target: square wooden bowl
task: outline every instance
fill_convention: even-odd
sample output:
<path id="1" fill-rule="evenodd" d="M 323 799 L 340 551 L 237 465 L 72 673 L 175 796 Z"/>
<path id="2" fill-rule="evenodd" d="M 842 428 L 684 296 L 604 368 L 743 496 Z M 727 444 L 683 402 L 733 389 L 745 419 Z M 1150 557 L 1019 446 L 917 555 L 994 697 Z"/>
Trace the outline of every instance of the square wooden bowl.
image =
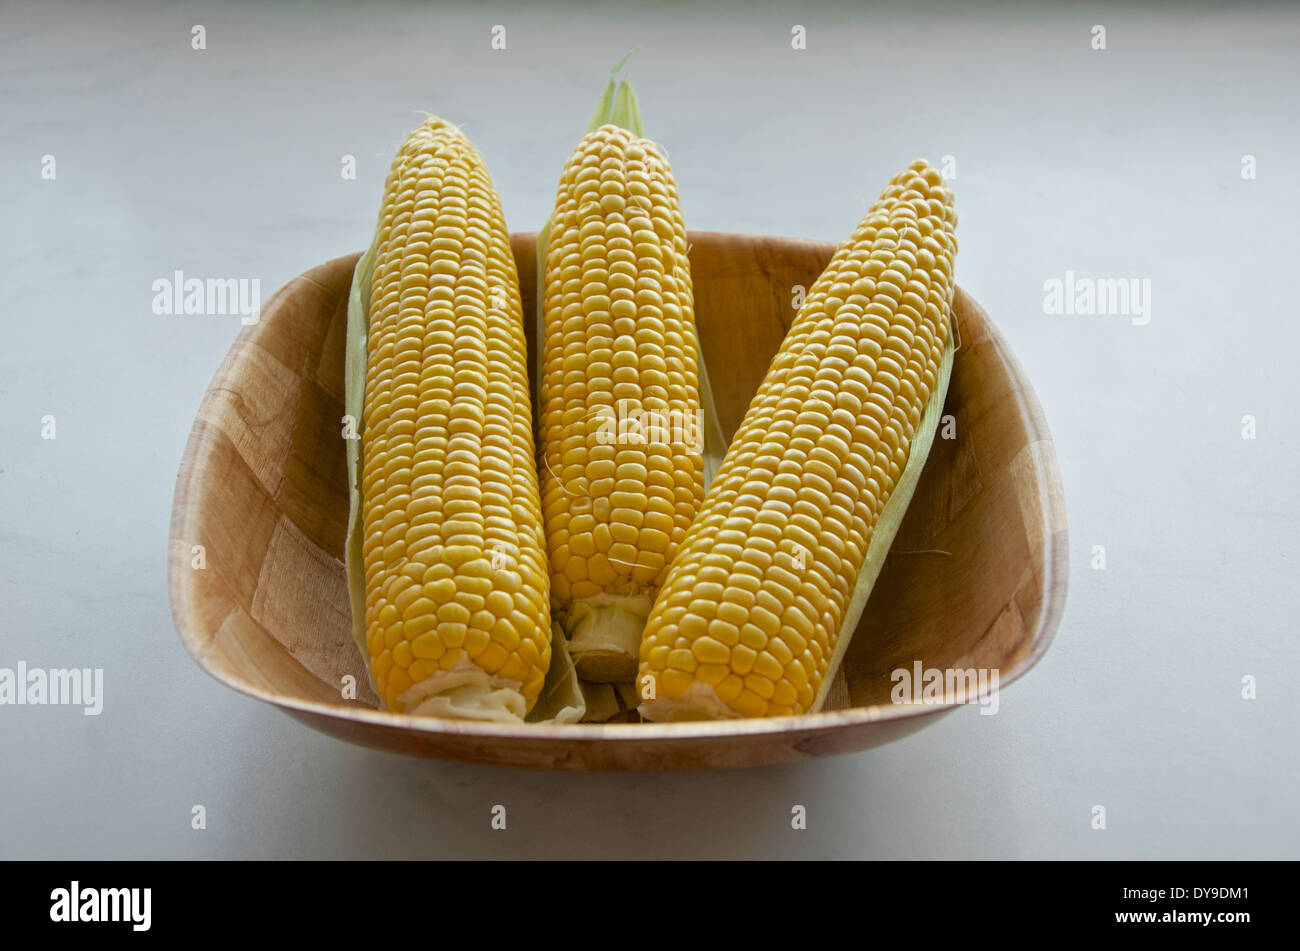
<path id="1" fill-rule="evenodd" d="M 944 413 L 954 416 L 956 437 L 937 439 L 913 500 L 849 649 L 825 712 L 760 720 L 663 724 L 508 725 L 413 717 L 379 711 L 351 633 L 342 555 L 348 510 L 342 431 L 345 317 L 355 254 L 324 263 L 290 282 L 265 305 L 260 322 L 243 329 L 206 392 L 180 465 L 170 526 L 169 585 L 173 616 L 182 641 L 198 664 L 221 683 L 273 704 L 324 733 L 369 746 L 475 762 L 571 769 L 729 767 L 773 763 L 865 749 L 912 733 L 959 704 L 952 694 L 938 704 L 893 704 L 891 671 L 924 668 L 995 668 L 1002 687 L 1029 669 L 1048 647 L 1062 612 L 1067 582 L 1067 536 L 1062 493 L 1051 439 L 1033 390 L 984 310 L 959 288 L 954 299 L 959 346 Z M 793 317 L 792 287 L 812 285 L 835 251 L 831 243 L 719 233 L 693 233 L 691 259 L 699 331 L 721 423 L 729 438 L 742 417 Z M 534 313 L 536 283 L 534 234 L 512 235 L 526 314 Z M 348 676 L 355 678 L 356 700 L 342 699 Z"/>

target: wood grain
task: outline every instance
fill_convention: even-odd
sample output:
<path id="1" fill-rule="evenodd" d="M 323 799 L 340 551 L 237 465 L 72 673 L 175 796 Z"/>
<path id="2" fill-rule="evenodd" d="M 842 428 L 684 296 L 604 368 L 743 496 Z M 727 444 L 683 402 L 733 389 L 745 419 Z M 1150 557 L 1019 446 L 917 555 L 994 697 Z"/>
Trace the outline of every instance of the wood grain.
<path id="1" fill-rule="evenodd" d="M 669 724 L 509 725 L 416 718 L 379 711 L 350 634 L 346 588 L 341 560 L 347 510 L 342 423 L 342 348 L 347 294 L 356 254 L 319 265 L 286 285 L 263 309 L 261 322 L 242 331 L 205 394 L 180 466 L 170 522 L 169 585 L 174 620 L 182 641 L 199 665 L 223 684 L 273 704 L 325 733 L 367 746 L 473 762 L 570 769 L 652 769 L 750 766 L 863 750 L 914 732 L 957 706 L 953 695 L 934 705 L 891 703 L 892 671 L 925 668 L 996 668 L 1002 687 L 1023 674 L 1046 651 L 1060 619 L 1066 593 L 1067 539 L 1063 497 L 1051 439 L 1032 388 L 986 313 L 958 288 L 954 306 L 960 340 L 945 410 L 955 426 L 955 438 L 937 439 L 908 512 L 844 661 L 827 712 L 751 721 Z M 835 251 L 831 244 L 784 238 L 692 232 L 691 258 L 700 336 L 722 427 L 729 437 L 738 425 L 793 317 L 794 287 L 810 287 Z M 526 313 L 533 313 L 537 284 L 532 234 L 512 236 Z M 534 367 L 532 320 L 525 322 Z M 343 698 L 348 682 L 354 682 L 355 699 Z"/>

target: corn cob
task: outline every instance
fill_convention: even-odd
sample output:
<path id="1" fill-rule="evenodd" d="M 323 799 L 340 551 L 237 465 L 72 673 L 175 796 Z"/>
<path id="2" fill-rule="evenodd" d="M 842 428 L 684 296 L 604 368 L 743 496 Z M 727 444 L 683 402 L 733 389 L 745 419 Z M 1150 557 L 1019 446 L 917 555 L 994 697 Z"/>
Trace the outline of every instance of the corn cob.
<path id="1" fill-rule="evenodd" d="M 631 84 L 622 82 L 606 117 L 603 113 L 613 90 L 613 77 L 592 126 L 565 165 L 540 257 L 540 427 L 543 507 L 550 558 L 552 602 L 581 676 L 588 681 L 632 682 L 645 620 L 671 560 L 698 510 L 706 485 L 705 416 L 710 444 L 719 436 L 707 390 L 695 331 L 688 245 L 676 187 L 668 161 L 654 143 L 644 137 Z"/>
<path id="2" fill-rule="evenodd" d="M 645 629 L 639 668 L 643 716 L 657 720 L 796 714 L 820 709 L 924 464 L 943 404 L 952 355 L 950 320 L 956 218 L 951 194 L 937 171 L 920 159 L 896 176 L 810 290 L 750 407 L 668 575 Z"/>
<path id="3" fill-rule="evenodd" d="M 360 394 L 360 454 L 351 447 L 354 510 L 348 549 L 355 626 L 378 694 L 389 709 L 412 714 L 520 720 L 536 705 L 552 658 L 549 591 L 534 454 L 522 310 L 516 268 L 500 203 L 482 159 L 455 126 L 432 116 L 406 139 L 389 172 L 374 244 L 358 265 L 349 320 L 349 413 Z"/>

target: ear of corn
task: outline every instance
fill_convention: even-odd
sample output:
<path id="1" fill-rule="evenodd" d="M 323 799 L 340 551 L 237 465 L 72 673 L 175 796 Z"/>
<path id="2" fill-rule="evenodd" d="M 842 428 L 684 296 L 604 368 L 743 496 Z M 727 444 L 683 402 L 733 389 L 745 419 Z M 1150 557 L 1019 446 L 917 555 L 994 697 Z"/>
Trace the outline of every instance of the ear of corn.
<path id="1" fill-rule="evenodd" d="M 696 336 L 687 237 L 668 159 L 645 137 L 632 85 L 610 78 L 588 131 L 563 169 L 553 215 L 539 238 L 538 372 L 542 495 L 550 557 L 552 603 L 584 681 L 632 682 L 645 621 L 669 565 L 696 514 L 710 476 L 721 458 L 721 439 Z"/>
<path id="2" fill-rule="evenodd" d="M 640 652 L 641 713 L 650 720 L 664 720 L 793 714 L 820 710 L 918 479 L 939 422 L 952 364 L 951 301 L 956 218 L 951 193 L 936 170 L 919 160 L 896 176 L 811 289 L 734 438 L 712 487 L 666 578 L 645 630 Z"/>
<path id="3" fill-rule="evenodd" d="M 375 239 L 354 272 L 346 348 L 346 411 L 356 422 L 361 440 L 348 446 L 351 514 L 346 554 L 355 633 L 377 692 L 388 709 L 420 715 L 502 720 L 543 719 L 574 722 L 583 710 L 564 645 L 552 655 L 549 589 L 533 443 L 518 277 L 500 204 L 482 159 L 456 128 L 433 116 L 411 134 L 400 149 L 389 174 Z"/>

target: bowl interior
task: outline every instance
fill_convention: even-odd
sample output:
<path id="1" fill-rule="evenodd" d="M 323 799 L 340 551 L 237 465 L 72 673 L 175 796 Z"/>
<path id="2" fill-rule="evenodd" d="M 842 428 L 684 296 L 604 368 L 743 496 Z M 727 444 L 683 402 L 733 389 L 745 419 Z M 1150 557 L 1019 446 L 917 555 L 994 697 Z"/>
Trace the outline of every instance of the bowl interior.
<path id="1" fill-rule="evenodd" d="M 173 612 L 183 641 L 205 670 L 237 689 L 287 705 L 320 704 L 345 712 L 377 707 L 351 636 L 342 554 L 348 511 L 343 432 L 343 352 L 347 298 L 355 254 L 318 266 L 288 284 L 266 305 L 260 322 L 241 333 L 204 398 L 181 468 L 173 513 L 170 567 Z M 982 308 L 958 289 L 955 304 L 959 345 L 945 411 L 951 417 L 935 444 L 907 515 L 848 652 L 827 709 L 870 708 L 872 722 L 905 714 L 890 699 L 894 669 L 927 668 L 997 668 L 1003 685 L 1028 667 L 1048 644 L 1064 599 L 1065 521 L 1050 438 L 1031 390 Z M 735 431 L 793 317 L 796 288 L 810 288 L 835 250 L 831 244 L 791 239 L 693 232 L 691 256 L 698 327 L 720 419 L 728 438 Z M 532 314 L 537 288 L 533 234 L 512 235 L 526 314 Z M 535 344 L 532 321 L 526 321 L 532 368 Z M 621 729 L 659 730 L 649 724 Z"/>

